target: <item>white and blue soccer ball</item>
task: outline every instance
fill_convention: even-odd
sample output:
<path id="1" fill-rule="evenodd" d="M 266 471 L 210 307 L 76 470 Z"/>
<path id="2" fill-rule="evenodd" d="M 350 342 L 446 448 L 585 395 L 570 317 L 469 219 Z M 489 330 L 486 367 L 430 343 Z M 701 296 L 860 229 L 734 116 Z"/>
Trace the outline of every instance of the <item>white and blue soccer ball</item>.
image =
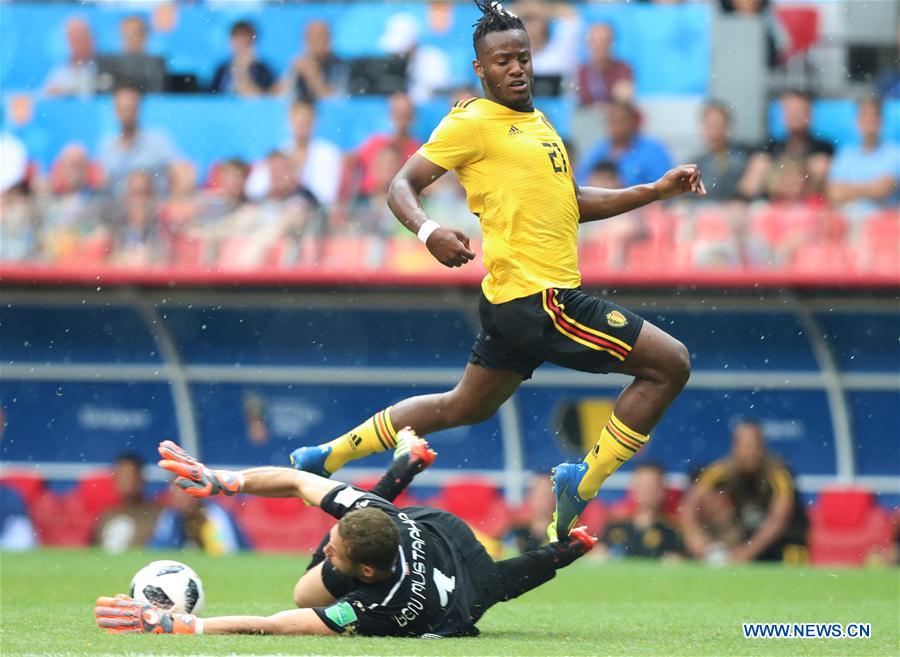
<path id="1" fill-rule="evenodd" d="M 194 570 L 181 562 L 170 560 L 159 560 L 150 563 L 139 570 L 132 579 L 129 594 L 135 600 L 149 603 L 161 610 L 174 613 L 198 614 L 203 609 L 204 593 L 202 582 Z"/>

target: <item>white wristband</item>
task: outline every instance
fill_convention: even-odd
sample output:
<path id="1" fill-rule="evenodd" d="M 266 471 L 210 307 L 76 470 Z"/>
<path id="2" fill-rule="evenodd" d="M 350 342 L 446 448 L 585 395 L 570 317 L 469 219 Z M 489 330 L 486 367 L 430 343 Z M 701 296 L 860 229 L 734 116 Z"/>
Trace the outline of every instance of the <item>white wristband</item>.
<path id="1" fill-rule="evenodd" d="M 417 234 L 418 239 L 424 244 L 426 243 L 428 238 L 436 229 L 440 228 L 440 225 L 436 222 L 432 220 L 426 220 L 420 227 Z"/>
<path id="2" fill-rule="evenodd" d="M 199 617 L 195 619 L 195 635 L 204 635 L 204 620 Z"/>

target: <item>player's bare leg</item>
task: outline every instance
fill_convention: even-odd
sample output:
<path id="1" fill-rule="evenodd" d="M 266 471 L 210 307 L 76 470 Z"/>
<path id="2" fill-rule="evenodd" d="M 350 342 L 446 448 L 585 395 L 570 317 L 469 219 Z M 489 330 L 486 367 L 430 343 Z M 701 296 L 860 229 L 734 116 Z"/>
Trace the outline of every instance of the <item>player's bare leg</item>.
<path id="1" fill-rule="evenodd" d="M 615 415 L 630 428 L 643 434 L 649 434 L 662 417 L 669 406 L 680 393 L 689 379 L 691 369 L 690 356 L 686 347 L 680 342 L 646 320 L 630 355 L 616 371 L 635 377 L 634 381 L 621 393 L 616 402 L 614 410 Z"/>
<path id="2" fill-rule="evenodd" d="M 512 395 L 522 382 L 523 376 L 515 371 L 486 368 L 469 362 L 458 384 L 451 391 L 412 397 L 378 413 L 347 433 L 323 445 L 299 448 L 292 453 L 291 461 L 295 468 L 329 476 L 350 461 L 395 447 L 397 439 L 396 427 L 411 427 L 420 437 L 441 430 L 483 422 L 493 416 L 502 404 Z"/>
<path id="3" fill-rule="evenodd" d="M 516 391 L 523 381 L 523 376 L 515 371 L 492 369 L 469 363 L 457 385 L 449 392 L 417 396 L 406 399 L 391 407 L 390 416 L 396 426 L 409 426 L 422 436 L 438 431 L 482 422 L 492 417 L 503 403 Z"/>
<path id="4" fill-rule="evenodd" d="M 683 344 L 650 323 L 645 321 L 630 354 L 616 371 L 636 377 L 618 397 L 610 421 L 603 428 L 596 445 L 580 464 L 564 463 L 554 469 L 554 489 L 557 499 L 557 508 L 547 533 L 551 539 L 562 538 L 576 522 L 588 502 L 595 497 L 604 481 L 639 450 L 649 439 L 649 434 L 687 383 L 691 370 L 689 353 Z"/>

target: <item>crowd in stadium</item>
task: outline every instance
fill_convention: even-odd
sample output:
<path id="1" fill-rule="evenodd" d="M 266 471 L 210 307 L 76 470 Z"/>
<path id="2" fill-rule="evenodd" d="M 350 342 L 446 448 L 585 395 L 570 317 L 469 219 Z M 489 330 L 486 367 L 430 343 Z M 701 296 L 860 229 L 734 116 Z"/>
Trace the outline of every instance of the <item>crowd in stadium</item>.
<path id="1" fill-rule="evenodd" d="M 384 204 L 385 194 L 395 172 L 421 144 L 411 130 L 418 104 L 437 97 L 453 100 L 479 94 L 473 85 L 453 86 L 448 53 L 419 42 L 420 27 L 408 14 L 398 13 L 390 19 L 378 43 L 388 59 L 372 59 L 369 71 L 353 66 L 333 52 L 329 23 L 315 20 L 305 26 L 302 43 L 286 70 L 276 70 L 257 53 L 258 32 L 250 20 L 235 20 L 230 29 L 231 58 L 217 63 L 209 83 L 190 81 L 205 93 L 239 97 L 282 96 L 291 138 L 260 160 L 223 159 L 206 170 L 180 154 L 184 148 L 160 127 L 145 128 L 141 113 L 146 91 L 163 91 L 167 61 L 147 53 L 151 24 L 139 13 L 121 19 L 121 68 L 110 70 L 96 50 L 90 25 L 73 13 L 65 24 L 68 56 L 47 73 L 38 98 L 112 94 L 117 124 L 97 145 L 72 140 L 43 170 L 31 160 L 25 144 L 11 133 L 3 134 L 2 261 L 79 265 L 110 264 L 128 267 L 167 266 L 235 268 L 344 264 L 345 252 L 331 262 L 327 238 L 342 238 L 340 250 L 354 248 L 356 267 L 379 267 L 389 258 L 388 239 L 405 235 Z M 811 132 L 811 98 L 788 90 L 779 100 L 787 137 L 756 145 L 736 144 L 730 133 L 730 107 L 710 99 L 696 118 L 702 138 L 691 157 L 701 165 L 709 195 L 703 204 L 656 207 L 584 231 L 585 261 L 608 268 L 639 267 L 664 255 L 670 268 L 794 267 L 814 271 L 824 264 L 867 271 L 893 271 L 897 255 L 888 242 L 896 233 L 899 145 L 882 141 L 882 103 L 876 93 L 897 97 L 896 73 L 887 72 L 857 105 L 858 145 L 835 146 Z M 609 24 L 582 25 L 569 4 L 539 3 L 522 7 L 533 45 L 536 93 L 572 97 L 576 105 L 597 107 L 603 120 L 594 143 L 567 144 L 578 183 L 613 188 L 654 181 L 674 163 L 667 144 L 644 131 L 632 65 L 613 56 L 615 32 Z M 373 134 L 350 152 L 314 134 L 319 100 L 346 96 L 361 79 L 389 96 L 390 132 Z M 464 192 L 451 174 L 428 190 L 426 211 L 436 220 L 477 235 L 477 219 L 468 213 Z M 729 10 L 757 12 L 766 2 L 725 2 Z M 400 72 L 390 70 L 391 57 L 402 63 Z"/>

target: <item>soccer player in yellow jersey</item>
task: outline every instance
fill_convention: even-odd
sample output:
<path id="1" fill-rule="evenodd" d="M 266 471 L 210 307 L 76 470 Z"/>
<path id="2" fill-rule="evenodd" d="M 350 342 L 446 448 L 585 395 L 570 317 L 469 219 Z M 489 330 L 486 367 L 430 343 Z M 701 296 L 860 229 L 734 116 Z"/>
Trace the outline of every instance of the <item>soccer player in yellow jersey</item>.
<path id="1" fill-rule="evenodd" d="M 420 202 L 421 191 L 452 168 L 467 192 L 469 209 L 480 218 L 483 234 L 483 261 L 488 273 L 483 282 L 480 306 L 481 328 L 461 380 L 452 391 L 405 399 L 327 444 L 295 450 L 291 457 L 294 467 L 328 476 L 350 460 L 394 447 L 397 428 L 410 427 L 420 435 L 488 420 L 544 360 L 579 371 L 596 373 L 621 372 L 635 378 L 619 396 L 607 425 L 599 428 L 599 441 L 581 463 L 563 463 L 553 470 L 557 509 L 548 532 L 552 540 L 565 537 L 603 482 L 645 444 L 653 427 L 688 381 L 691 360 L 684 345 L 630 311 L 582 291 L 577 259 L 578 223 L 610 218 L 655 201 L 688 192 L 706 194 L 697 165 L 683 165 L 670 170 L 659 180 L 617 191 L 577 186 L 563 141 L 551 124 L 532 104 L 532 64 L 529 38 L 520 19 L 491 0 L 475 0 L 484 15 L 474 28 L 475 69 L 485 97 L 460 101 L 435 129 L 427 143 L 410 158 L 394 179 L 388 195 L 389 208 L 406 228 L 417 234 L 434 257 L 447 267 L 461 266 L 475 258 L 467 236 L 458 230 L 439 226 L 426 215 Z"/>

